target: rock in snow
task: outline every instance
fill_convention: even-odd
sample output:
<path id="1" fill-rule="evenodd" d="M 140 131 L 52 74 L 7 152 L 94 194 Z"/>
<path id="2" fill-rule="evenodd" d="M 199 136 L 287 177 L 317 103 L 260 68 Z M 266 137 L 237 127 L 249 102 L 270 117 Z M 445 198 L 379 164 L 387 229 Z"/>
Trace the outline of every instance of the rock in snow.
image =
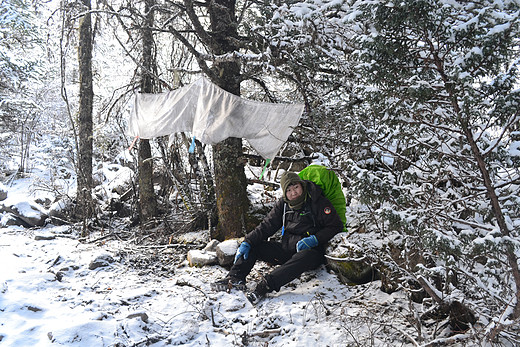
<path id="1" fill-rule="evenodd" d="M 0 201 L 2 201 L 6 199 L 7 197 L 8 192 L 6 187 L 0 182 Z"/>
<path id="2" fill-rule="evenodd" d="M 189 250 L 187 256 L 190 266 L 202 266 L 218 264 L 222 266 L 227 266 L 232 264 L 234 259 L 235 254 L 240 242 L 238 239 L 232 239 L 221 242 L 217 240 L 212 240 L 205 246 L 203 250 Z"/>
<path id="3" fill-rule="evenodd" d="M 46 210 L 41 206 L 35 202 L 31 200 L 18 201 L 14 202 L 7 198 L 0 206 L 0 212 L 5 212 L 10 213 L 20 220 L 25 224 L 24 226 L 34 227 L 35 226 L 43 226 L 48 216 Z"/>
<path id="4" fill-rule="evenodd" d="M 205 251 L 215 252 L 218 244 L 219 244 L 219 241 L 215 239 L 211 240 L 204 248 Z"/>
<path id="5" fill-rule="evenodd" d="M 239 241 L 235 239 L 224 241 L 220 243 L 216 246 L 216 252 L 218 259 L 219 265 L 224 266 L 230 265 L 233 263 L 236 251 L 239 245 Z"/>
<path id="6" fill-rule="evenodd" d="M 198 266 L 213 265 L 218 263 L 218 259 L 216 253 L 216 252 L 207 251 L 203 250 L 189 250 L 187 256 L 188 261 L 191 267 L 192 266 Z"/>
<path id="7" fill-rule="evenodd" d="M 104 267 L 108 266 L 115 261 L 114 260 L 109 254 L 102 254 L 98 256 L 89 264 L 89 269 L 92 270 L 102 267 Z"/>

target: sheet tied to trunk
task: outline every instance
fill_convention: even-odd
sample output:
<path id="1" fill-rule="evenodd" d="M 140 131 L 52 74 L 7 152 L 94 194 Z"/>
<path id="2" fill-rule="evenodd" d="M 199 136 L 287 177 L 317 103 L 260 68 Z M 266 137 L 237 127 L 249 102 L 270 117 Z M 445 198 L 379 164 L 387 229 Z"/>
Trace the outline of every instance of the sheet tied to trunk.
<path id="1" fill-rule="evenodd" d="M 134 104 L 129 118 L 127 134 L 145 139 L 172 134 L 179 132 L 189 132 L 203 143 L 214 145 L 230 137 L 245 138 L 254 149 L 263 157 L 267 159 L 273 159 L 292 131 L 297 126 L 304 109 L 304 104 L 278 104 L 254 101 L 245 99 L 228 92 L 215 85 L 206 78 L 202 77 L 193 83 L 170 92 L 157 94 L 137 94 L 134 99 Z"/>

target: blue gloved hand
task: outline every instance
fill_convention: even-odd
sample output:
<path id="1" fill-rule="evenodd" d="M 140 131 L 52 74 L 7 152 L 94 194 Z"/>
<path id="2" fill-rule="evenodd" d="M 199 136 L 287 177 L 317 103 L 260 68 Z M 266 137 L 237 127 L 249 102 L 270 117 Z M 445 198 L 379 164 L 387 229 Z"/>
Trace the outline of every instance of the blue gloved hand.
<path id="1" fill-rule="evenodd" d="M 297 243 L 296 248 L 297 252 L 315 247 L 318 245 L 318 241 L 315 235 L 311 235 L 311 236 L 304 238 Z"/>
<path id="2" fill-rule="evenodd" d="M 242 242 L 237 250 L 235 257 L 234 264 L 242 255 L 244 258 L 244 260 L 247 260 L 249 252 L 251 247 L 249 243 L 244 241 L 245 242 Z"/>

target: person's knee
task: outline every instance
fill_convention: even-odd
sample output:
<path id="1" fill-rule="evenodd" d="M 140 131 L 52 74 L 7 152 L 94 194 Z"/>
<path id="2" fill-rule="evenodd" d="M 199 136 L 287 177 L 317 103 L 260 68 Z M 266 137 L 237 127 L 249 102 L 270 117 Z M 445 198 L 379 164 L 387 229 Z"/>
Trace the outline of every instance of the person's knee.
<path id="1" fill-rule="evenodd" d="M 299 252 L 294 255 L 295 260 L 310 264 L 316 264 L 316 267 L 324 262 L 325 258 L 324 254 L 321 251 L 313 249 L 307 249 Z"/>

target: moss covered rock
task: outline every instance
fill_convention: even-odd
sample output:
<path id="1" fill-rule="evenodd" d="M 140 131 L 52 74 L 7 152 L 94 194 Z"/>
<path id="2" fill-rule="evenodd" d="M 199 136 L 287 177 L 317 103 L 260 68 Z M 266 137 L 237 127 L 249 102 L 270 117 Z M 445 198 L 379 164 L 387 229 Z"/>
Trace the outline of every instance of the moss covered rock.
<path id="1" fill-rule="evenodd" d="M 371 264 L 370 260 L 366 257 L 361 248 L 351 243 L 346 240 L 346 235 L 344 233 L 336 235 L 329 244 L 326 256 L 327 264 L 338 276 L 343 283 L 350 285 L 354 285 L 366 283 L 379 279 L 379 274 Z"/>

